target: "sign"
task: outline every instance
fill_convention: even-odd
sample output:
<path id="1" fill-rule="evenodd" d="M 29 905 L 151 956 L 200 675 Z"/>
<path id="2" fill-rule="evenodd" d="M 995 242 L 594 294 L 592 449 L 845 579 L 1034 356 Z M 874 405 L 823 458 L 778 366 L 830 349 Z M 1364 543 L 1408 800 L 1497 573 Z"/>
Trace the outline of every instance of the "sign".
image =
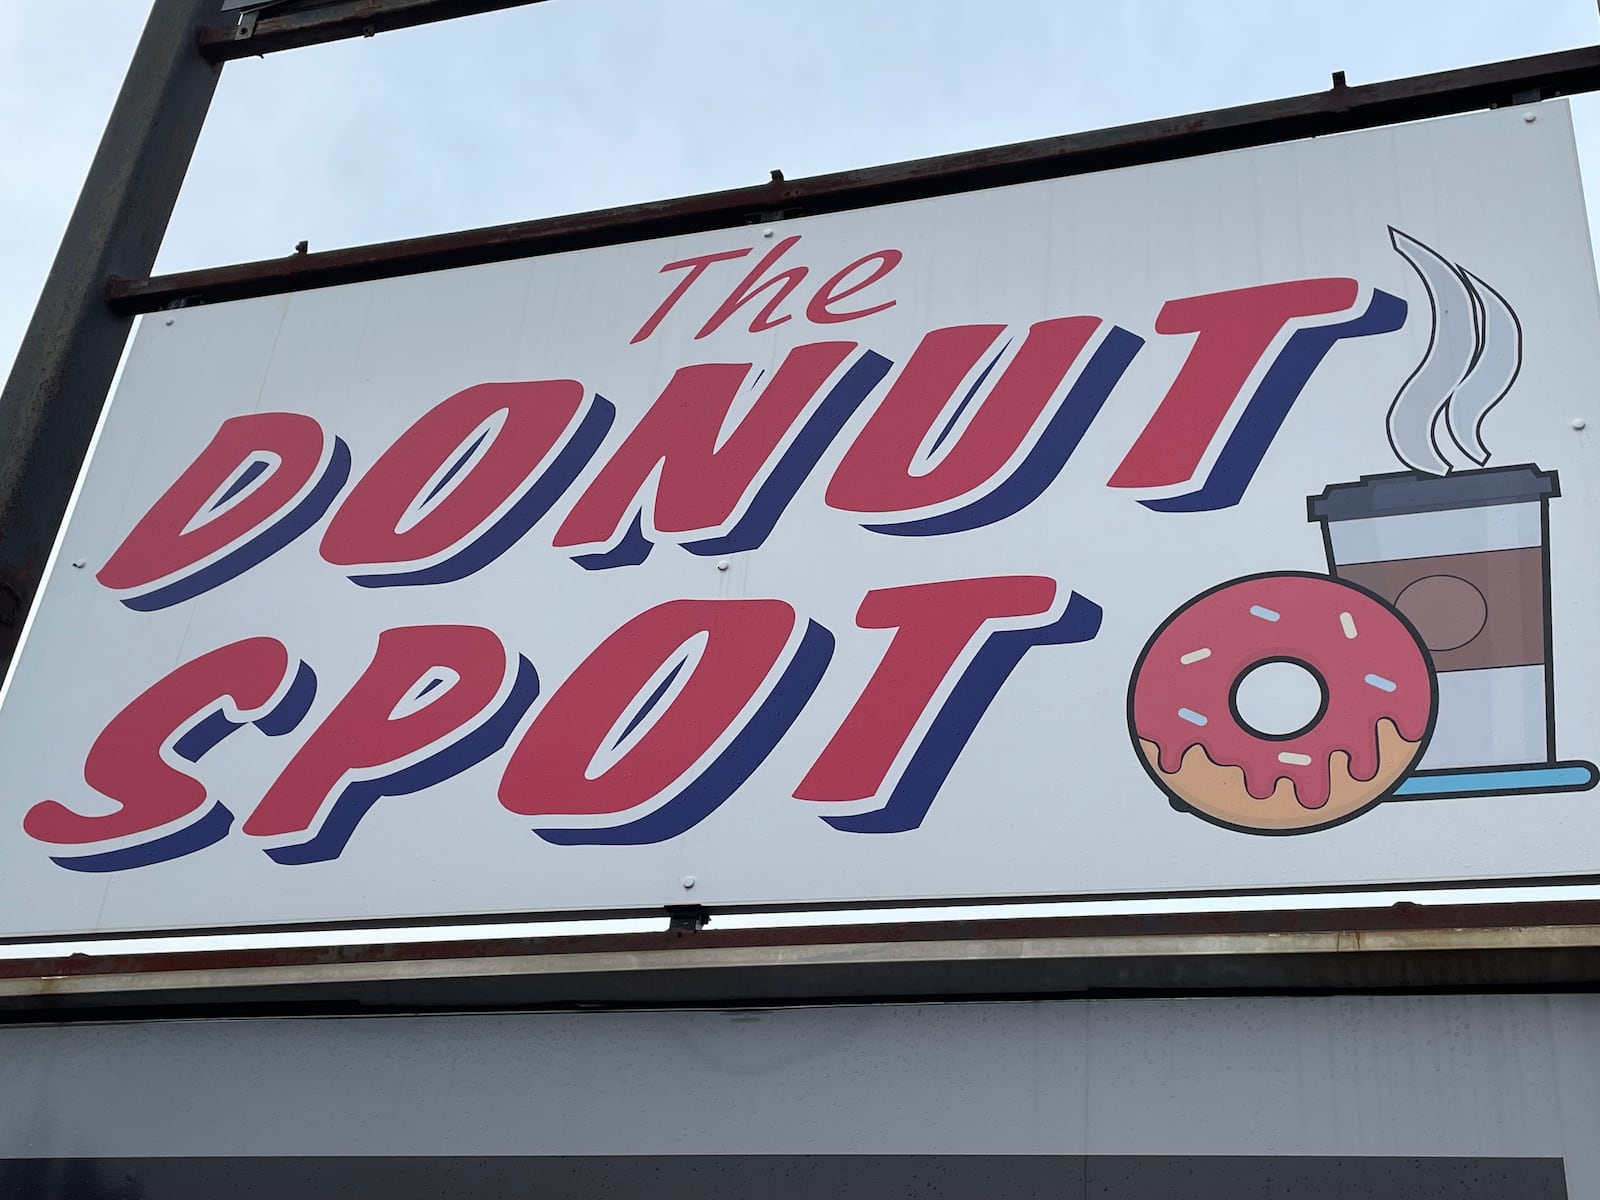
<path id="1" fill-rule="evenodd" d="M 146 317 L 0 717 L 7 804 L 0 889 L 11 936 L 576 911 L 1360 886 L 1586 876 L 1598 867 L 1597 708 L 1595 433 L 1586 422 L 1600 359 L 1600 320 L 1566 106 L 1544 105 L 870 209 Z"/>

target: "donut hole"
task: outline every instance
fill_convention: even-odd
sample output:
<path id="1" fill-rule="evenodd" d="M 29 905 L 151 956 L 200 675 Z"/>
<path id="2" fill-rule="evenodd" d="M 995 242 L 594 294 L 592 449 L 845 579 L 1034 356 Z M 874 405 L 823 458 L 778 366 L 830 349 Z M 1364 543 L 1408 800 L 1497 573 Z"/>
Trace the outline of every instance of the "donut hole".
<path id="1" fill-rule="evenodd" d="M 1273 658 L 1257 662 L 1238 676 L 1230 693 L 1230 708 L 1235 721 L 1249 733 L 1271 740 L 1289 740 L 1305 733 L 1319 722 L 1327 709 L 1328 693 L 1323 676 L 1307 663 L 1294 658 Z"/>

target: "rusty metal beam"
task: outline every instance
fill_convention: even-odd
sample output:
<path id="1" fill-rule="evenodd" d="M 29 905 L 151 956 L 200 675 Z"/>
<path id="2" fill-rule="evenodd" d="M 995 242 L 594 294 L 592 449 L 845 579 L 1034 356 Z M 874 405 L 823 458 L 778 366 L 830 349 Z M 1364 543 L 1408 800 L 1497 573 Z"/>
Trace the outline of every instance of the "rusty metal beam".
<path id="1" fill-rule="evenodd" d="M 196 32 L 214 17 L 217 0 L 162 0 L 154 5 L 4 388 L 0 393 L 0 674 L 13 654 L 131 328 L 130 318 L 107 310 L 103 293 L 108 276 L 148 272 L 152 267 L 216 87 L 220 69 L 195 51 Z"/>
<path id="2" fill-rule="evenodd" d="M 1596 989 L 1600 984 L 1600 902 L 1429 906 L 1404 904 L 1384 909 L 1132 915 L 588 935 L 427 943 L 85 956 L 0 962 L 0 1021 L 242 1015 L 288 1012 L 329 1015 L 381 1011 L 735 1005 L 1128 995 L 1146 996 Z"/>
<path id="3" fill-rule="evenodd" d="M 878 167 L 638 205 L 144 279 L 113 279 L 106 294 L 114 311 L 124 314 L 282 293 L 742 225 L 778 216 L 810 215 L 1193 156 L 1373 127 L 1600 89 L 1600 45 L 1585 48 L 1361 86 L 1336 85 L 1327 92 Z"/>
<path id="4" fill-rule="evenodd" d="M 361 37 L 457 18 L 539 3 L 544 0 L 347 0 L 280 14 L 268 11 L 251 23 L 209 26 L 198 33 L 200 51 L 210 62 L 220 63 L 340 40 Z"/>

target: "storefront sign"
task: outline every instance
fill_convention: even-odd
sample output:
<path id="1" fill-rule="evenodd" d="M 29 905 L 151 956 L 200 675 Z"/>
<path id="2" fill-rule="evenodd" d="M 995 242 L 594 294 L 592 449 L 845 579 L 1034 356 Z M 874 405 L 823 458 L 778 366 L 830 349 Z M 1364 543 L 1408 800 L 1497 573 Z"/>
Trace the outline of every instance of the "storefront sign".
<path id="1" fill-rule="evenodd" d="M 7 935 L 572 911 L 1354 886 L 1592 875 L 1600 836 L 1594 598 L 1600 587 L 1595 429 L 1600 323 L 1566 107 L 1547 105 L 711 233 L 146 317 L 0 717 L 9 816 L 0 849 Z"/>

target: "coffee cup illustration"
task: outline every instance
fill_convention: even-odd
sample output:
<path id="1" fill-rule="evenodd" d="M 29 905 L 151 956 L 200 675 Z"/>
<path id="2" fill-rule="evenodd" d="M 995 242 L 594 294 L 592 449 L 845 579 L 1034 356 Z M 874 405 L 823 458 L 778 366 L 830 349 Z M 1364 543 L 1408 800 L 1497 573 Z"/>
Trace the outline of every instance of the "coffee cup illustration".
<path id="1" fill-rule="evenodd" d="M 1558 474 L 1534 464 L 1493 465 L 1481 432 L 1486 416 L 1511 390 L 1522 364 L 1521 325 L 1511 305 L 1485 281 L 1399 230 L 1389 230 L 1393 246 L 1422 279 L 1433 311 L 1429 349 L 1389 406 L 1388 443 L 1404 469 L 1331 485 L 1308 499 L 1308 519 L 1321 528 L 1329 575 L 1269 573 L 1223 583 L 1184 603 L 1148 640 L 1133 669 L 1128 706 L 1130 732 L 1147 772 L 1177 808 L 1249 833 L 1304 833 L 1352 819 L 1382 801 L 1588 789 L 1598 780 L 1594 764 L 1557 756 L 1551 623 L 1549 503 L 1561 495 Z M 1305 719 L 1266 729 L 1240 710 L 1240 696 L 1270 669 L 1308 676 L 1321 701 Z"/>

